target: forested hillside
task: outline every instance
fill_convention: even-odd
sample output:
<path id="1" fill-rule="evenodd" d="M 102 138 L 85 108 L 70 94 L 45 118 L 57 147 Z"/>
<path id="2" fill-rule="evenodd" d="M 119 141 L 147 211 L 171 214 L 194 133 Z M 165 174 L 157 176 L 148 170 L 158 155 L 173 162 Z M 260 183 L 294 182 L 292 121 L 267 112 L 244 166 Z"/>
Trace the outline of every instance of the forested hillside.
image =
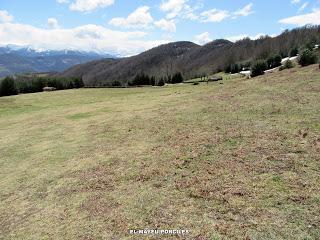
<path id="1" fill-rule="evenodd" d="M 285 31 L 280 35 L 274 38 L 267 36 L 262 37 L 256 40 L 251 40 L 248 38 L 233 43 L 226 40 L 216 40 L 203 46 L 197 45 L 191 42 L 178 42 L 166 44 L 132 57 L 114 60 L 103 60 L 75 66 L 58 75 L 65 77 L 82 77 L 84 82 L 88 86 L 106 86 L 111 85 L 115 82 L 121 82 L 122 85 L 126 85 L 134 79 L 137 74 L 143 73 L 158 78 L 167 78 L 180 71 L 186 79 L 215 73 L 226 69 L 230 64 L 250 62 L 259 59 L 265 59 L 275 54 L 279 54 L 283 57 L 288 56 L 293 49 L 298 49 L 311 48 L 320 42 L 320 26 L 307 26 L 289 31 Z"/>

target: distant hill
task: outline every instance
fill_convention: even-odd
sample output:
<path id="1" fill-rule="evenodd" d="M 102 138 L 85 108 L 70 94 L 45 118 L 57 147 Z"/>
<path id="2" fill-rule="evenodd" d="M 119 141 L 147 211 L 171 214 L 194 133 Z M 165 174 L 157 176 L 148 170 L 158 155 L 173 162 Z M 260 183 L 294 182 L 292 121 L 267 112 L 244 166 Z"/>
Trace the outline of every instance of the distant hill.
<path id="1" fill-rule="evenodd" d="M 255 40 L 251 40 L 247 38 L 234 43 L 223 39 L 213 41 L 203 46 L 200 46 L 191 42 L 176 42 L 162 45 L 132 57 L 119 59 L 111 59 L 95 61 L 75 66 L 57 75 L 67 77 L 73 76 L 82 77 L 87 86 L 106 86 L 110 85 L 115 81 L 119 81 L 124 85 L 131 81 L 139 73 L 143 72 L 151 76 L 160 77 L 171 75 L 179 71 L 183 74 L 185 78 L 192 78 L 198 76 L 215 73 L 224 69 L 230 64 L 244 62 L 267 57 L 274 54 L 280 54 L 286 57 L 292 48 L 301 48 L 320 42 L 320 26 L 308 26 L 289 31 L 285 31 L 280 35 L 274 38 L 266 36 Z"/>
<path id="2" fill-rule="evenodd" d="M 178 61 L 179 58 L 183 58 L 185 53 L 189 52 L 192 48 L 200 48 L 200 46 L 190 42 L 179 42 L 175 43 L 165 44 L 142 53 L 136 56 L 126 58 L 101 60 L 75 66 L 58 75 L 61 76 L 67 77 L 71 76 L 82 77 L 86 85 L 94 86 L 101 85 L 107 85 L 115 81 L 127 82 L 132 80 L 137 73 L 144 72 L 150 75 L 162 75 L 164 76 L 170 74 L 176 70 L 181 68 Z"/>
<path id="3" fill-rule="evenodd" d="M 114 56 L 106 54 L 105 55 L 99 54 L 92 52 L 86 52 L 67 50 L 56 51 L 50 50 L 42 51 L 38 51 L 29 47 L 18 47 L 13 45 L 9 45 L 4 47 L 0 47 L 0 77 L 8 75 L 24 73 L 33 72 L 60 72 L 65 70 L 75 65 L 88 62 L 99 59 L 108 58 L 113 58 Z"/>

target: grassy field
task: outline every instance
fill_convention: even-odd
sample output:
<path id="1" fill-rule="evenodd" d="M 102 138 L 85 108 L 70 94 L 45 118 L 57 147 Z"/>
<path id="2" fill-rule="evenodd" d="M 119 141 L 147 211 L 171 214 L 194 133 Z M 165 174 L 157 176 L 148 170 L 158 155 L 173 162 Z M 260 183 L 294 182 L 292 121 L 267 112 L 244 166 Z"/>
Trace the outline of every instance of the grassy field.
<path id="1" fill-rule="evenodd" d="M 320 72 L 317 65 L 302 68 L 296 68 L 252 79 L 238 78 L 194 86 L 189 84 L 172 86 L 128 89 L 84 89 L 22 95 L 0 98 L 0 239 L 81 239 L 161 239 L 155 236 L 133 236 L 128 234 L 129 229 L 187 229 L 192 232 L 186 236 L 167 236 L 162 239 L 320 239 Z"/>

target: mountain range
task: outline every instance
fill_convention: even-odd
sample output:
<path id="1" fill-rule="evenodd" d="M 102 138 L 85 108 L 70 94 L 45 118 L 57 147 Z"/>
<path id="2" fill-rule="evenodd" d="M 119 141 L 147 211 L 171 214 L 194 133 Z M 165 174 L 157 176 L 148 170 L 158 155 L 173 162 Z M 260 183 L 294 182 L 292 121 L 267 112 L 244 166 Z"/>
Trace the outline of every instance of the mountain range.
<path id="1" fill-rule="evenodd" d="M 175 42 L 159 46 L 135 56 L 126 58 L 98 60 L 83 64 L 77 65 L 56 75 L 62 77 L 81 77 L 87 86 L 109 86 L 116 82 L 126 85 L 135 78 L 137 74 L 142 73 L 159 78 L 165 78 L 179 72 L 187 79 L 216 73 L 235 63 L 243 63 L 244 65 L 248 62 L 260 59 L 265 59 L 272 55 L 279 54 L 283 57 L 287 56 L 293 48 L 300 49 L 312 46 L 320 43 L 320 26 L 306 26 L 289 31 L 285 31 L 277 37 L 264 36 L 256 40 L 251 40 L 247 38 L 238 41 L 234 43 L 224 39 L 216 40 L 201 46 L 191 42 Z"/>
<path id="2" fill-rule="evenodd" d="M 278 36 L 274 37 L 264 36 L 254 40 L 247 38 L 234 42 L 222 39 L 212 41 L 202 46 L 188 41 L 183 41 L 170 43 L 159 46 L 132 57 L 119 58 L 108 54 L 101 54 L 93 52 L 85 52 L 70 50 L 55 51 L 51 50 L 41 51 L 26 47 L 23 48 L 11 45 L 0 48 L 0 77 L 17 73 L 36 72 L 54 72 L 50 76 L 61 77 L 77 77 L 82 78 L 86 86 L 111 86 L 116 82 L 122 85 L 127 85 L 140 73 L 155 77 L 156 79 L 167 78 L 179 72 L 187 79 L 213 74 L 224 70 L 229 66 L 236 63 L 245 65 L 250 62 L 260 59 L 265 59 L 272 55 L 279 54 L 283 57 L 287 56 L 292 49 L 300 49 L 312 46 L 320 43 L 320 25 L 316 26 L 307 26 L 285 31 Z"/>
<path id="3" fill-rule="evenodd" d="M 39 72 L 60 72 L 65 70 L 75 65 L 88 62 L 99 59 L 110 58 L 114 58 L 116 57 L 108 54 L 101 54 L 93 52 L 86 52 L 71 50 L 37 50 L 30 47 L 22 47 L 14 45 L 8 45 L 6 46 L 0 47 L 0 77 L 16 74 L 22 73 Z"/>

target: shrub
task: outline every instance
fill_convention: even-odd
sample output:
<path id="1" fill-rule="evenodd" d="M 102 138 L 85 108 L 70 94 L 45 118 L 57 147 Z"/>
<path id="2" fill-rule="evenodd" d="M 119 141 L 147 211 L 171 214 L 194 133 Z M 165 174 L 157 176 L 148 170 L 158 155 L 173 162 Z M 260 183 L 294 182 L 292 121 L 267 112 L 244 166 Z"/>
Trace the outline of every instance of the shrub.
<path id="1" fill-rule="evenodd" d="M 258 75 L 263 75 L 265 70 L 267 70 L 267 62 L 264 60 L 260 60 L 256 61 L 252 66 L 252 70 L 251 68 L 252 74 L 251 72 L 251 77 L 260 76 Z"/>
<path id="2" fill-rule="evenodd" d="M 307 66 L 313 64 L 315 64 L 317 61 L 317 55 L 312 51 L 308 49 L 305 49 L 301 54 L 298 60 L 299 64 L 302 66 Z"/>
<path id="3" fill-rule="evenodd" d="M 182 83 L 184 79 L 183 78 L 182 74 L 179 72 L 175 74 L 174 74 L 171 79 L 171 83 L 173 84 Z"/>
<path id="4" fill-rule="evenodd" d="M 288 60 L 284 63 L 285 64 L 278 69 L 281 71 L 285 69 L 289 69 L 294 67 L 294 65 L 292 61 Z"/>
<path id="5" fill-rule="evenodd" d="M 14 79 L 10 77 L 7 77 L 1 81 L 0 88 L 0 96 L 4 96 L 17 95 L 18 93 L 18 91 L 15 84 Z"/>

